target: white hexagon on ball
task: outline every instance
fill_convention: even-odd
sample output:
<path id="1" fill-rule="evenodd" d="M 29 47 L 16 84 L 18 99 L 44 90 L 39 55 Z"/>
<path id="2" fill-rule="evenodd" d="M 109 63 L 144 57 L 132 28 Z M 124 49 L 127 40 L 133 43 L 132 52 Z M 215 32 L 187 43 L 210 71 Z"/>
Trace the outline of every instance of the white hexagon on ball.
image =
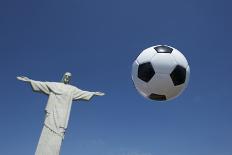
<path id="1" fill-rule="evenodd" d="M 150 47 L 141 52 L 141 53 L 134 62 L 132 66 L 132 78 L 134 85 L 140 94 L 145 97 L 153 100 L 162 101 L 169 100 L 173 99 L 181 94 L 188 84 L 190 73 L 190 68 L 187 61 L 185 57 L 181 52 L 174 48 L 170 46 L 164 45 L 159 45 Z"/>

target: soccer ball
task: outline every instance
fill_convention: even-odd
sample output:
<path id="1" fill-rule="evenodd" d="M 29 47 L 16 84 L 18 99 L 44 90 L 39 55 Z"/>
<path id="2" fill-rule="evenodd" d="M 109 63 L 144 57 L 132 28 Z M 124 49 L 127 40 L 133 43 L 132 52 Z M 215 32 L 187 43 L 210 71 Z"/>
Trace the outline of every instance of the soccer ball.
<path id="1" fill-rule="evenodd" d="M 186 87 L 188 83 L 190 74 L 190 68 L 186 59 L 182 53 L 176 49 L 172 47 L 164 45 L 158 45 L 146 49 L 140 54 L 134 62 L 132 66 L 132 79 L 135 86 L 139 93 L 143 96 L 150 99 L 154 100 L 163 101 L 172 99 L 176 97 L 181 94 Z"/>

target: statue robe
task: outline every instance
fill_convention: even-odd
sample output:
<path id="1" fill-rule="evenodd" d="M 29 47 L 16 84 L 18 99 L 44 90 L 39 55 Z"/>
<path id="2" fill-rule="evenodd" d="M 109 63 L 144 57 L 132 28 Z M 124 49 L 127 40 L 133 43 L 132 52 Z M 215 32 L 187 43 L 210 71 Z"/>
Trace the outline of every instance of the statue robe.
<path id="1" fill-rule="evenodd" d="M 44 126 L 39 142 L 38 147 L 37 145 L 36 155 L 58 155 L 60 150 L 61 142 L 64 137 L 65 130 L 67 127 L 71 109 L 72 101 L 77 100 L 90 100 L 94 94 L 94 92 L 90 92 L 81 90 L 71 85 L 57 82 L 43 82 L 31 80 L 31 84 L 32 88 L 34 91 L 43 93 L 47 95 L 48 95 L 48 101 L 45 110 L 46 114 L 45 119 Z"/>

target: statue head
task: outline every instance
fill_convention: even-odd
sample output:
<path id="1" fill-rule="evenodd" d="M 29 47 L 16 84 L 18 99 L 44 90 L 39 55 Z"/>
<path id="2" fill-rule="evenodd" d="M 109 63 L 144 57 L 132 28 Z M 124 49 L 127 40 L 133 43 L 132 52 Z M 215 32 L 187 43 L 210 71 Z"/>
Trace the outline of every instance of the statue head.
<path id="1" fill-rule="evenodd" d="M 71 79 L 72 74 L 70 72 L 66 72 L 63 76 L 62 81 L 64 84 L 69 84 L 69 83 Z"/>

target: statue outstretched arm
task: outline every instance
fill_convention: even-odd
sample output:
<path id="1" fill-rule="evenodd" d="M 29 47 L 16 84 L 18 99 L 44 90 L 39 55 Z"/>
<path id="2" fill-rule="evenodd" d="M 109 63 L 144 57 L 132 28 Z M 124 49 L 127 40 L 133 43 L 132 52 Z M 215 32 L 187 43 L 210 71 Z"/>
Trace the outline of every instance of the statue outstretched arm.
<path id="1" fill-rule="evenodd" d="M 105 94 L 106 93 L 99 92 L 95 92 L 94 95 L 99 96 L 104 96 Z"/>
<path id="2" fill-rule="evenodd" d="M 17 79 L 24 82 L 29 82 L 31 84 L 33 91 L 40 92 L 48 95 L 50 94 L 50 90 L 46 82 L 37 81 L 27 78 L 29 77 L 23 76 L 18 76 Z"/>
<path id="3" fill-rule="evenodd" d="M 73 100 L 90 100 L 94 95 L 98 96 L 102 96 L 106 94 L 103 93 L 101 92 L 96 92 L 84 91 L 77 88 L 76 88 L 73 95 Z"/>
<path id="4" fill-rule="evenodd" d="M 29 77 L 23 76 L 18 76 L 17 79 L 24 82 L 31 82 L 31 79 L 27 78 Z"/>

